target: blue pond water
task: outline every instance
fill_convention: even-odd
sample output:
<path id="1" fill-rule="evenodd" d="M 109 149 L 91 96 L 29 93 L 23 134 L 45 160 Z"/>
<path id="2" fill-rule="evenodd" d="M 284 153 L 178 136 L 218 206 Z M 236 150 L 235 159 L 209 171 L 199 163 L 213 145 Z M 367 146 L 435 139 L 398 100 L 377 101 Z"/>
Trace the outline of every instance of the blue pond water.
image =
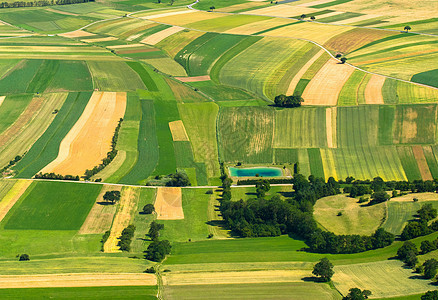
<path id="1" fill-rule="evenodd" d="M 280 168 L 267 167 L 245 168 L 238 168 L 230 167 L 229 169 L 232 177 L 253 177 L 257 174 L 261 177 L 275 177 L 282 176 L 282 172 Z"/>

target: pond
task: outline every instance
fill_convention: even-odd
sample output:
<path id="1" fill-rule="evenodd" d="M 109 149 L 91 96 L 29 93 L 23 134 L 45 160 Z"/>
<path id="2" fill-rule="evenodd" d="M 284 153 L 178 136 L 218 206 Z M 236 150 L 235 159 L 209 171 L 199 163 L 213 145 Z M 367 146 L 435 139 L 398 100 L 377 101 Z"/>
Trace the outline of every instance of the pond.
<path id="1" fill-rule="evenodd" d="M 277 177 L 282 176 L 282 171 L 280 168 L 270 167 L 261 167 L 245 168 L 241 168 L 229 167 L 230 173 L 232 177 L 255 177 L 257 173 L 260 177 Z"/>

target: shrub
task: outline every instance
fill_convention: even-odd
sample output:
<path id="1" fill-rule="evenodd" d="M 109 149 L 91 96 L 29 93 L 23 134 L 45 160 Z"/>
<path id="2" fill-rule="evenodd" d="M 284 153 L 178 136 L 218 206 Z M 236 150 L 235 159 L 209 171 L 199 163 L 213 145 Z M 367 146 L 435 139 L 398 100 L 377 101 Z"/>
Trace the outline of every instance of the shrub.
<path id="1" fill-rule="evenodd" d="M 145 214 L 152 214 L 155 210 L 154 205 L 152 204 L 146 204 L 143 208 L 142 213 Z"/>
<path id="2" fill-rule="evenodd" d="M 19 261 L 29 261 L 30 259 L 29 255 L 27 254 L 21 254 L 19 258 Z"/>

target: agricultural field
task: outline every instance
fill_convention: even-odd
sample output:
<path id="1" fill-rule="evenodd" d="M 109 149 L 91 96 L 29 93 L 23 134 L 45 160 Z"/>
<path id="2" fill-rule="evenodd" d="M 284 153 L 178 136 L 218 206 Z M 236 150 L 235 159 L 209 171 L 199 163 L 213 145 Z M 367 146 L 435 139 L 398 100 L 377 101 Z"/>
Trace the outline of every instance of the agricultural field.
<path id="1" fill-rule="evenodd" d="M 395 258 L 402 244 L 401 234 L 407 223 L 418 218 L 417 211 L 427 203 L 438 210 L 438 194 L 434 191 L 438 177 L 438 49 L 438 23 L 434 0 L 411 4 L 407 1 L 323 0 L 270 1 L 250 0 L 204 0 L 194 3 L 188 0 L 105 0 L 62 5 L 6 0 L 0 7 L 0 244 L 0 299 L 44 298 L 69 299 L 342 299 L 352 287 L 370 290 L 372 299 L 418 299 L 429 290 L 437 290 L 435 280 L 426 280 Z M 350 180 L 364 180 L 364 185 L 377 176 L 386 181 L 408 181 L 407 194 L 376 204 L 349 197 Z M 312 273 L 315 264 L 326 256 L 335 267 L 331 283 L 320 282 Z M 255 187 L 254 180 L 263 179 L 268 167 L 276 168 L 280 181 L 271 180 L 270 188 Z M 370 237 L 380 228 L 394 235 L 395 241 L 384 247 L 373 247 L 380 237 Z M 438 237 L 434 231 L 411 240 L 417 247 Z M 257 168 L 252 177 L 235 177 L 232 168 Z M 419 254 L 417 266 L 438 255 L 438 250 Z M 336 249 L 314 249 L 329 245 L 331 238 L 340 238 Z M 430 191 L 413 193 L 423 180 Z M 297 172 L 309 180 L 310 185 L 297 181 Z M 330 239 L 320 232 L 332 232 Z"/>

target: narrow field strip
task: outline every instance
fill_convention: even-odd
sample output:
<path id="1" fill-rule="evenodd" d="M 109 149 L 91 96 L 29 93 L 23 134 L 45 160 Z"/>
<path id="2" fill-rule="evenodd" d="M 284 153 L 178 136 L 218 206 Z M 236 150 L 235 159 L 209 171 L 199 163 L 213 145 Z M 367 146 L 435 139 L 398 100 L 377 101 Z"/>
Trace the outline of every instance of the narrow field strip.
<path id="1" fill-rule="evenodd" d="M 163 40 L 168 37 L 183 30 L 185 28 L 176 26 L 171 27 L 163 30 L 153 34 L 141 40 L 141 43 L 152 45 L 155 45 Z"/>
<path id="2" fill-rule="evenodd" d="M 104 245 L 104 252 L 108 253 L 112 253 L 121 252 L 117 246 L 118 240 L 124 228 L 126 228 L 130 223 L 134 213 L 136 210 L 139 199 L 140 193 L 140 188 L 130 187 L 125 187 L 122 191 L 121 199 L 118 204 L 117 211 L 115 218 L 111 227 L 111 231 L 110 235 L 108 239 Z"/>
<path id="3" fill-rule="evenodd" d="M 309 83 L 305 89 L 302 96 L 304 99 L 303 105 L 336 105 L 342 88 L 345 83 L 355 70 L 353 67 L 339 63 L 336 59 L 330 59 L 317 73 L 313 79 Z"/>
<path id="4" fill-rule="evenodd" d="M 303 76 L 306 72 L 321 55 L 325 53 L 325 52 L 322 48 L 318 53 L 309 60 L 306 63 L 298 72 L 294 77 L 290 83 L 287 91 L 287 95 L 291 95 L 293 94 L 298 83 Z"/>
<path id="5" fill-rule="evenodd" d="M 428 166 L 423 150 L 422 146 L 418 145 L 414 145 L 416 146 L 412 146 L 413 153 L 418 165 L 419 170 L 422 178 L 422 180 L 433 180 L 433 178 Z"/>
<path id="6" fill-rule="evenodd" d="M 0 202 L 0 223 L 6 215 L 27 189 L 30 185 L 33 182 L 29 180 L 18 180 L 5 196 Z"/>
<path id="7" fill-rule="evenodd" d="M 78 233 L 81 234 L 102 234 L 106 231 L 110 229 L 116 212 L 116 205 L 112 205 L 105 203 L 103 199 L 103 195 L 108 191 L 121 191 L 123 186 L 118 186 L 104 185 L 96 201 L 83 224 Z"/>
<path id="8" fill-rule="evenodd" d="M 2 105 L 6 97 L 7 96 L 0 96 L 0 107 Z"/>
<path id="9" fill-rule="evenodd" d="M 184 214 L 182 206 L 182 192 L 181 188 L 167 187 L 158 187 L 157 192 L 156 199 L 154 204 L 157 215 L 157 219 L 162 220 L 173 220 L 184 219 Z"/>
<path id="10" fill-rule="evenodd" d="M 365 100 L 366 104 L 384 104 L 383 96 L 382 93 L 382 89 L 386 79 L 386 77 L 378 75 L 372 75 L 366 86 L 365 91 Z"/>
<path id="11" fill-rule="evenodd" d="M 302 282 L 302 278 L 310 276 L 312 271 L 308 270 L 270 270 L 268 271 L 251 271 L 229 272 L 210 272 L 188 273 L 168 273 L 163 279 L 164 284 L 169 285 L 183 285 L 206 284 L 224 284 L 263 283 L 286 282 Z"/>
<path id="12" fill-rule="evenodd" d="M 337 107 L 332 107 L 334 108 L 326 108 L 326 122 L 327 142 L 327 147 L 330 148 L 337 148 Z"/>
<path id="13" fill-rule="evenodd" d="M 203 76 L 185 77 L 174 77 L 178 80 L 182 82 L 193 82 L 206 81 L 210 80 L 210 76 L 208 75 L 203 75 Z"/>
<path id="14" fill-rule="evenodd" d="M 171 131 L 172 135 L 173 141 L 189 141 L 189 137 L 188 136 L 182 120 L 177 120 L 179 121 L 174 121 L 169 123 L 169 127 Z"/>
<path id="15" fill-rule="evenodd" d="M 144 45 L 139 43 L 137 44 L 120 45 L 108 46 L 107 47 L 107 48 L 112 49 L 122 49 L 129 48 L 144 47 Z"/>
<path id="16" fill-rule="evenodd" d="M 91 98 L 81 117 L 78 121 L 66 136 L 61 143 L 58 157 L 51 163 L 42 170 L 43 173 L 50 172 L 67 175 L 83 175 L 86 169 L 90 169 L 99 164 L 110 149 L 112 136 L 119 120 L 124 116 L 126 105 L 126 93 L 102 92 L 95 92 Z"/>
<path id="17" fill-rule="evenodd" d="M 105 286 L 141 286 L 156 285 L 157 283 L 155 274 L 135 273 L 86 273 L 79 273 L 77 274 L 59 274 L 37 275 L 0 275 L 0 288 L 26 288 L 71 287 L 82 287 Z"/>
<path id="18" fill-rule="evenodd" d="M 157 19 L 171 16 L 189 14 L 197 12 L 194 10 L 183 10 L 181 11 L 177 11 L 164 13 L 151 15 L 140 17 L 140 19 Z"/>
<path id="19" fill-rule="evenodd" d="M 78 30 L 70 32 L 67 33 L 59 34 L 59 36 L 70 38 L 75 38 L 88 37 L 97 35 L 93 33 L 92 33 L 82 30 Z"/>
<path id="20" fill-rule="evenodd" d="M 83 42 L 90 43 L 106 42 L 109 41 L 114 41 L 119 39 L 115 37 L 102 37 L 104 38 L 87 39 L 80 40 Z"/>

